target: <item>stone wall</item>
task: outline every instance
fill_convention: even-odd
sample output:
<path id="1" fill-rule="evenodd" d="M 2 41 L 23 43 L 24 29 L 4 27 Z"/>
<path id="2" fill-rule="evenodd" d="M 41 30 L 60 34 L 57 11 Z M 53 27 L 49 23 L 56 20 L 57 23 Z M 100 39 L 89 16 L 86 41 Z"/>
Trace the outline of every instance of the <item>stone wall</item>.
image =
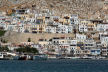
<path id="1" fill-rule="evenodd" d="M 40 34 L 26 33 L 22 33 L 10 32 L 8 31 L 4 36 L 3 38 L 7 40 L 9 41 L 7 42 L 18 43 L 23 42 L 27 42 L 28 38 L 31 38 L 32 41 L 36 43 L 37 43 L 39 39 L 50 39 L 54 37 L 75 37 L 75 35 L 73 34 L 47 34 L 49 33 Z"/>

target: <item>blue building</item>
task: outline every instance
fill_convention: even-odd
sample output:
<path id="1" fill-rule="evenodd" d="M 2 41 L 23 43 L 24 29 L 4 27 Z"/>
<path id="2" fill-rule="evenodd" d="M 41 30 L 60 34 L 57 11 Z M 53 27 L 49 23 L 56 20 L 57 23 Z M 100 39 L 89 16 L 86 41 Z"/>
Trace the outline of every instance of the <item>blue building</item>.
<path id="1" fill-rule="evenodd" d="M 99 49 L 92 49 L 91 51 L 91 55 L 100 55 L 101 54 L 101 50 Z"/>

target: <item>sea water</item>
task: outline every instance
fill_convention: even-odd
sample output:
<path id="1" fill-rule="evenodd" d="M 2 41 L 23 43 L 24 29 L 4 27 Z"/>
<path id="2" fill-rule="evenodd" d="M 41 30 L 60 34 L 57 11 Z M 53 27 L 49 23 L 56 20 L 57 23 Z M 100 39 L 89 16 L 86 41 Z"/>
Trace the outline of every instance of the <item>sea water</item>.
<path id="1" fill-rule="evenodd" d="M 2 61 L 4 60 L 0 61 L 0 72 L 108 72 L 108 60 L 54 60 L 38 61 L 24 61 L 6 60 Z"/>

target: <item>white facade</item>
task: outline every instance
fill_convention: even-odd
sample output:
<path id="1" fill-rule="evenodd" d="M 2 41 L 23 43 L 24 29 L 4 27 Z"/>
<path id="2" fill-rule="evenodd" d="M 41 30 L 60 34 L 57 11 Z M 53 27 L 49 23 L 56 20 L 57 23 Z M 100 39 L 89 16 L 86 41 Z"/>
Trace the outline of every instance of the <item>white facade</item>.
<path id="1" fill-rule="evenodd" d="M 79 24 L 79 22 L 78 15 L 71 15 L 70 19 L 70 23 L 71 25 L 75 24 Z"/>
<path id="2" fill-rule="evenodd" d="M 49 33 L 56 33 L 56 27 L 48 26 L 46 28 L 46 32 Z"/>
<path id="3" fill-rule="evenodd" d="M 84 20 L 81 20 L 79 24 L 78 23 L 79 28 L 79 32 L 87 32 L 88 30 L 88 21 Z"/>
<path id="4" fill-rule="evenodd" d="M 61 25 L 63 24 L 59 25 L 58 26 L 56 30 L 56 33 L 68 33 L 68 26 L 66 25 Z"/>
<path id="5" fill-rule="evenodd" d="M 70 43 L 70 54 L 72 50 L 74 53 L 77 49 L 77 40 L 73 40 L 75 39 L 71 40 L 70 41 L 69 45 Z"/>
<path id="6" fill-rule="evenodd" d="M 97 31 L 101 31 L 99 32 L 103 31 L 103 32 L 107 30 L 108 30 L 108 24 L 98 24 L 97 27 Z"/>
<path id="7" fill-rule="evenodd" d="M 78 42 L 84 42 L 85 39 L 86 41 L 86 35 L 82 34 L 76 34 L 77 43 Z"/>
<path id="8" fill-rule="evenodd" d="M 72 33 L 73 31 L 73 27 L 74 26 L 70 25 L 68 27 L 68 33 Z"/>
<path id="9" fill-rule="evenodd" d="M 87 25 L 81 24 L 79 26 L 79 31 L 82 32 L 87 32 L 88 30 Z"/>
<path id="10" fill-rule="evenodd" d="M 108 46 L 108 35 L 101 35 L 100 38 L 102 44 L 107 44 Z"/>

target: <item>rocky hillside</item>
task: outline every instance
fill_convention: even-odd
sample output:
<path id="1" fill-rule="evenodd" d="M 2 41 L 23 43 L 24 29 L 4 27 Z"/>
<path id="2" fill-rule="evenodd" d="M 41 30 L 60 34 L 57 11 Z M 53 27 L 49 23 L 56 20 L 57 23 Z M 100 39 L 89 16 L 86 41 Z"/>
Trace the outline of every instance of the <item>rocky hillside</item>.
<path id="1" fill-rule="evenodd" d="M 80 17 L 81 18 L 97 19 L 106 19 L 108 14 L 108 1 L 106 0 L 0 0 L 0 10 L 5 10 L 10 9 L 15 7 L 24 8 L 29 8 L 41 11 L 44 9 L 48 9 L 47 8 L 54 12 L 54 14 L 58 15 L 70 13 L 74 14 L 78 14 Z"/>

